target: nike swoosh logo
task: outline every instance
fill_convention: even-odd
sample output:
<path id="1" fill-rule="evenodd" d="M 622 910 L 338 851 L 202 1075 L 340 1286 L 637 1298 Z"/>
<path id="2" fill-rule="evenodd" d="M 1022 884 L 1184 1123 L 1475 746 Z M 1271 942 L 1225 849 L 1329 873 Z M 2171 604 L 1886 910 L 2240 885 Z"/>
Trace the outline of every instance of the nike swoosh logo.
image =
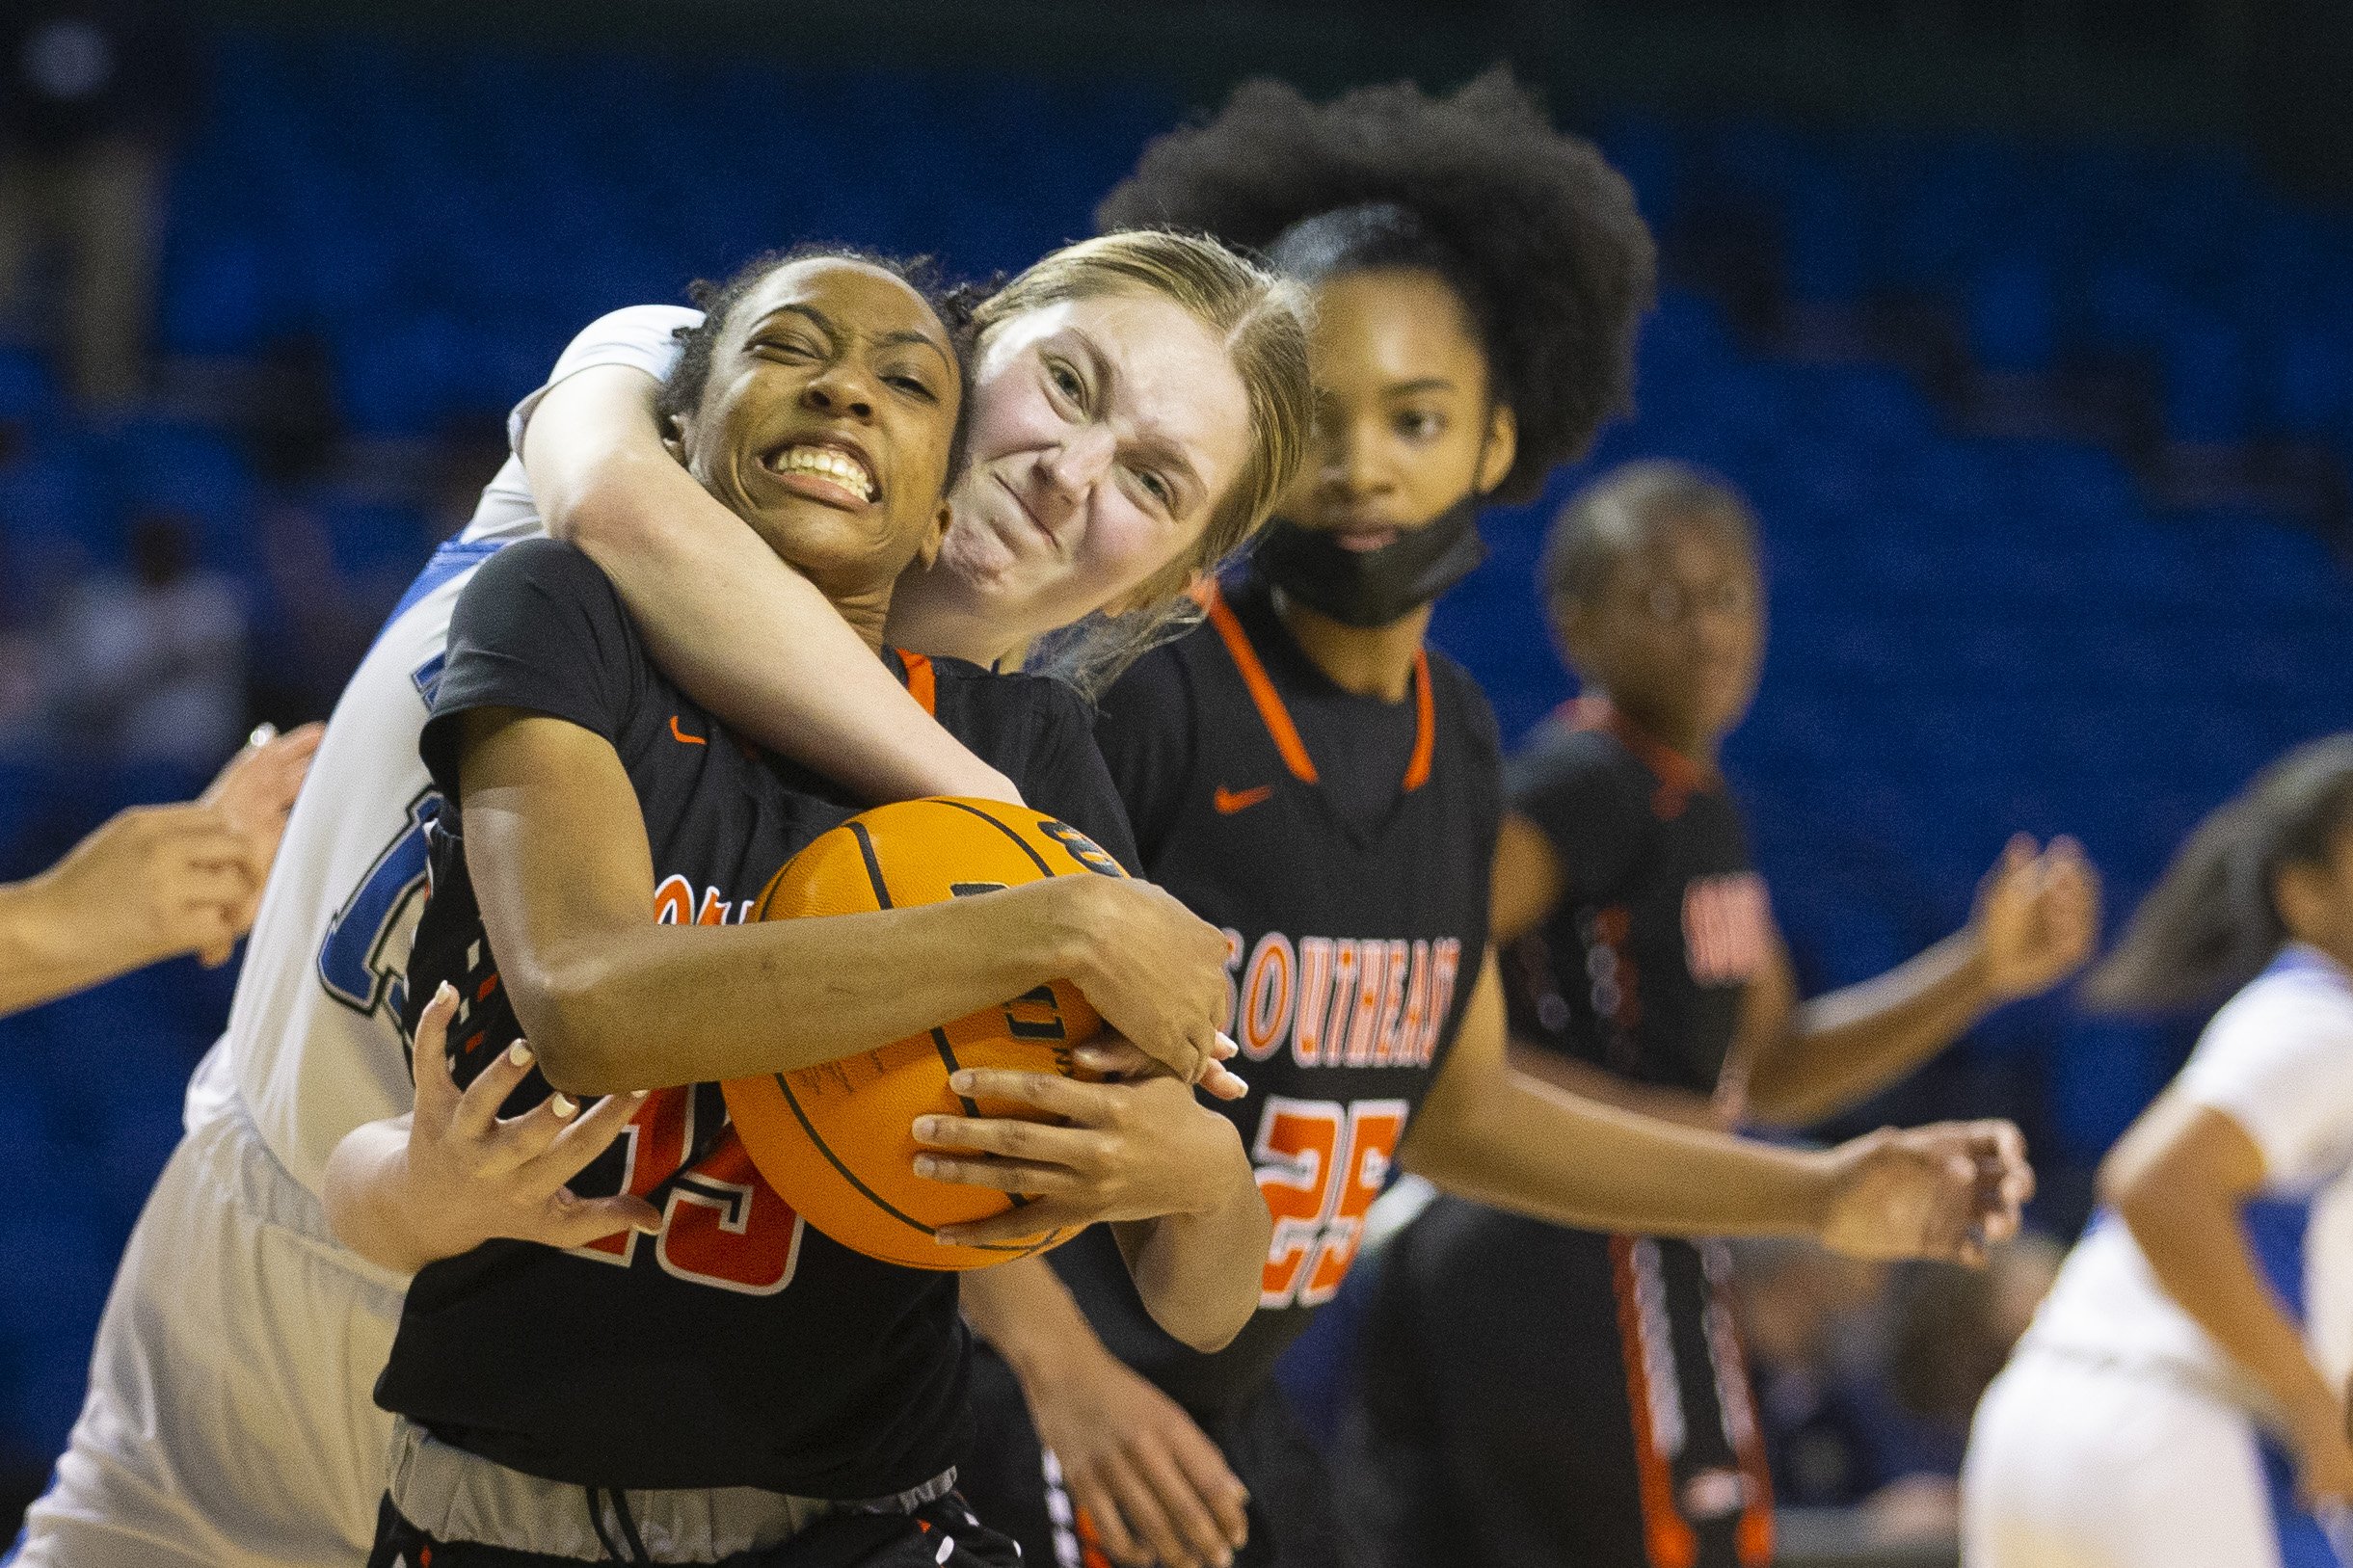
<path id="1" fill-rule="evenodd" d="M 687 734 L 681 730 L 678 717 L 675 713 L 669 721 L 670 732 L 674 739 L 682 743 L 696 745 L 708 745 L 707 738 Z"/>
<path id="2" fill-rule="evenodd" d="M 1235 814 L 1270 798 L 1274 788 L 1270 785 L 1261 785 L 1237 792 L 1221 784 L 1213 791 L 1213 806 L 1220 814 Z"/>

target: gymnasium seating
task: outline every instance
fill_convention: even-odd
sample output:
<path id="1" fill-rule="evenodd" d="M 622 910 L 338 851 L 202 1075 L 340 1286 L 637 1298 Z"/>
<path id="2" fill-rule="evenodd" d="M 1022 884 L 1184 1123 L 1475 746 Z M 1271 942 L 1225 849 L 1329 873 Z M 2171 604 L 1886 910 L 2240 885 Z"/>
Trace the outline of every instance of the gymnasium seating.
<path id="1" fill-rule="evenodd" d="M 2261 512 L 2152 510 L 2123 453 L 2065 437 L 1967 435 L 1894 362 L 1773 359 L 1748 346 L 1710 294 L 1671 286 L 1643 346 L 1640 412 L 1538 504 L 1491 518 L 1492 559 L 1440 610 L 1437 638 L 1482 678 L 1512 737 L 1566 695 L 1532 590 L 1542 521 L 1573 486 L 1610 462 L 1669 454 L 1713 466 L 1755 498 L 1769 551 L 1775 633 L 1762 698 L 1727 757 L 1803 971 L 1816 985 L 1863 977 L 1952 928 L 2008 831 L 2078 833 L 2108 874 L 2117 911 L 2144 889 L 2184 829 L 2264 759 L 2300 738 L 2353 723 L 2342 629 L 2353 623 L 2353 579 L 2316 534 Z M 572 330 L 616 305 L 663 298 L 767 245 L 818 235 L 939 254 L 965 273 L 1014 267 L 1087 226 L 1090 202 L 1182 105 L 1150 86 L 797 72 L 674 58 L 431 52 L 364 40 L 243 36 L 219 42 L 211 110 L 174 184 L 161 312 L 163 352 L 183 363 L 259 361 L 305 338 L 322 349 L 343 431 L 371 450 L 429 442 L 453 423 L 494 416 L 538 379 Z M 2295 207 L 2225 155 L 1885 138 L 1809 139 L 1775 128 L 1623 125 L 1607 138 L 1665 231 L 1702 221 L 1769 241 L 1787 301 L 1825 307 L 1927 298 L 1953 314 L 1979 369 L 2035 379 L 2091 360 L 2138 366 L 2180 442 L 2294 441 L 2353 452 L 2353 248 L 2344 222 Z M 228 978 L 183 962 L 0 1024 L 0 1167 L 14 1197 L 7 1248 L 16 1285 L 0 1295 L 0 1445 L 38 1464 L 64 1441 L 113 1258 L 174 1133 L 181 1083 L 226 1011 Z M 252 581 L 266 644 L 277 592 L 260 577 L 255 510 L 291 497 L 318 513 L 343 570 L 399 574 L 424 548 L 424 503 L 333 474 L 285 489 L 226 422 L 184 412 L 99 430 L 68 411 L 41 356 L 0 347 L 0 539 L 13 567 L 7 613 L 29 616 L 33 584 L 119 560 L 125 511 L 165 502 L 197 518 L 206 559 Z M 2179 1060 L 2179 1036 L 2084 1021 L 2052 1002 L 2005 1016 L 1901 1103 L 1914 1113 L 2004 1109 L 2026 1121 L 2053 1169 L 2082 1171 Z M 117 803 L 184 793 L 200 781 L 84 768 L 39 753 L 0 759 L 0 871 L 32 870 Z"/>

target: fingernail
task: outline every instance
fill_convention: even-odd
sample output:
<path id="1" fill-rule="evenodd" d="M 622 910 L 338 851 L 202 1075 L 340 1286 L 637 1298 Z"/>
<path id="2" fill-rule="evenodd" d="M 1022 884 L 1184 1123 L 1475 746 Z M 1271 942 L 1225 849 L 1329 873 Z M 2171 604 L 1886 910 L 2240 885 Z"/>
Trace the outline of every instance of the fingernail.
<path id="1" fill-rule="evenodd" d="M 456 994 L 454 986 L 444 979 L 437 988 L 433 1000 L 436 1005 L 445 1005 L 454 1000 Z"/>
<path id="2" fill-rule="evenodd" d="M 1218 1032 L 1216 1037 L 1217 1045 L 1222 1049 L 1220 1053 L 1221 1057 L 1230 1057 L 1238 1052 L 1239 1047 L 1231 1038 L 1222 1032 Z"/>
<path id="3" fill-rule="evenodd" d="M 248 744 L 254 747 L 265 746 L 278 735 L 278 731 L 274 723 L 264 722 L 255 726 L 249 733 Z"/>
<path id="4" fill-rule="evenodd" d="M 568 1119 L 577 1112 L 577 1103 L 565 1094 L 558 1092 L 551 1097 L 550 1103 L 554 1115 L 559 1119 Z"/>
<path id="5" fill-rule="evenodd" d="M 651 1236 L 657 1236 L 661 1229 L 661 1221 L 657 1219 L 641 1219 L 634 1222 L 632 1228 L 636 1233 Z"/>
<path id="6" fill-rule="evenodd" d="M 951 1088 L 960 1093 L 966 1093 L 972 1090 L 976 1081 L 974 1073 L 968 1070 L 954 1072 L 949 1080 Z"/>
<path id="7" fill-rule="evenodd" d="M 630 1093 L 630 1098 L 633 1103 L 643 1101 L 648 1098 L 652 1091 L 648 1089 L 641 1089 Z"/>
<path id="8" fill-rule="evenodd" d="M 941 1118 L 926 1116 L 918 1119 L 913 1126 L 913 1133 L 917 1138 L 926 1141 L 934 1141 L 939 1137 L 943 1129 Z"/>
<path id="9" fill-rule="evenodd" d="M 913 1162 L 915 1171 L 919 1176 L 929 1177 L 935 1174 L 939 1163 L 928 1156 L 918 1156 Z"/>
<path id="10" fill-rule="evenodd" d="M 525 1041 L 518 1040 L 507 1049 L 506 1056 L 511 1064 L 520 1067 L 528 1066 L 533 1059 L 532 1053 Z"/>

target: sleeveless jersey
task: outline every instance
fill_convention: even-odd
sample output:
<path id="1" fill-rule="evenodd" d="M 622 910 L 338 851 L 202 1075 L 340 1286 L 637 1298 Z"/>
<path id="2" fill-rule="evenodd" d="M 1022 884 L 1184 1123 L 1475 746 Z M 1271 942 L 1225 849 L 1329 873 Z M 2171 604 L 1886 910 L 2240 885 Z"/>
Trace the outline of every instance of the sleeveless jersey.
<path id="1" fill-rule="evenodd" d="M 1716 1091 L 1737 1026 L 1744 986 L 1766 959 L 1769 928 L 1764 886 L 1751 868 L 1739 809 L 1720 779 L 1641 731 L 1602 700 L 1576 703 L 1540 726 L 1507 769 L 1511 810 L 1531 819 L 1550 840 L 1564 890 L 1549 919 L 1507 953 L 1504 970 L 1514 1034 L 1636 1081 L 1707 1095 Z"/>
<path id="2" fill-rule="evenodd" d="M 521 463 L 510 457 L 486 489 L 468 525 L 437 552 L 398 604 L 338 700 L 287 827 L 240 967 L 227 1030 L 190 1087 L 190 1125 L 216 1111 L 231 1092 L 240 1097 L 273 1156 L 306 1188 L 321 1191 L 327 1157 L 351 1129 L 408 1110 L 412 1097 L 394 1014 L 425 883 L 425 824 L 435 805 L 417 745 L 440 670 L 452 606 L 473 569 L 507 542 L 545 534 Z M 638 307 L 592 325 L 559 359 L 548 385 L 598 363 L 640 364 L 662 350 L 673 328 L 699 315 L 667 307 Z"/>
<path id="3" fill-rule="evenodd" d="M 1357 1252 L 1364 1214 L 1388 1179 L 1397 1151 L 1460 1024 L 1486 944 L 1490 864 L 1500 810 L 1500 755 L 1492 714 L 1471 678 L 1440 653 L 1419 659 L 1405 709 L 1340 692 L 1292 641 L 1262 584 L 1246 579 L 1208 602 L 1208 624 L 1144 657 L 1106 696 L 1096 731 L 1136 832 L 1146 875 L 1227 933 L 1234 1066 L 1251 1088 L 1240 1103 L 1207 1101 L 1236 1122 L 1275 1222 L 1258 1313 L 1227 1349 L 1203 1356 L 1155 1325 L 1100 1227 L 1049 1256 L 1110 1349 L 1188 1406 L 1204 1413 L 1237 1408 L 1265 1390 L 1276 1356 L 1339 1288 Z M 1400 742 L 1377 758 L 1350 739 L 1387 731 Z"/>
<path id="4" fill-rule="evenodd" d="M 964 1438 L 966 1353 L 954 1274 L 896 1267 L 849 1251 L 806 1227 L 751 1166 L 714 1083 L 652 1094 L 619 1142 L 570 1185 L 587 1197 L 630 1189 L 663 1214 L 659 1235 L 624 1234 L 571 1251 L 501 1240 L 429 1265 L 414 1278 L 377 1399 L 450 1443 L 515 1469 L 559 1481 L 630 1489 L 755 1486 L 799 1496 L 867 1500 L 910 1489 L 948 1470 Z M 580 552 L 549 540 L 517 544 L 480 571 L 460 602 L 424 754 L 445 799 L 456 800 L 456 716 L 477 707 L 512 707 L 563 719 L 606 738 L 626 767 L 642 811 L 656 878 L 653 918 L 711 925 L 743 919 L 779 865 L 858 808 L 809 771 L 741 742 L 655 668 L 608 579 Z M 1123 816 L 1076 694 L 1052 681 L 909 658 L 900 668 L 947 730 L 1013 780 L 1029 802 L 1133 861 Z M 432 897 L 417 930 L 409 985 L 411 1018 L 440 981 L 454 982 L 466 1002 L 449 1031 L 457 1079 L 467 1083 L 520 1033 L 472 891 L 454 811 L 431 830 Z M 548 1092 L 536 1069 L 505 1108 L 516 1115 Z"/>

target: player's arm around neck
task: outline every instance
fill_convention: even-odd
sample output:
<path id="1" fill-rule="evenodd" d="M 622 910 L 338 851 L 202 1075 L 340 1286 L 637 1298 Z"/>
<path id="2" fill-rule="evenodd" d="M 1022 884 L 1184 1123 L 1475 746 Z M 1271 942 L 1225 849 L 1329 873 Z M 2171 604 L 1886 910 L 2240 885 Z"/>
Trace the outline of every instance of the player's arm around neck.
<path id="1" fill-rule="evenodd" d="M 654 918 L 655 873 L 641 809 L 620 757 L 602 737 L 561 719 L 489 707 L 466 715 L 459 772 L 468 870 L 501 977 L 548 1082 L 575 1095 L 598 1095 L 788 1070 L 873 1048 L 1067 974 L 1082 973 L 1089 947 L 1087 878 L 1056 879 L 976 898 L 868 914 L 710 927 L 660 925 Z"/>
<path id="2" fill-rule="evenodd" d="M 1404 1167 L 1457 1194 L 1539 1219 L 1591 1229 L 1668 1235 L 1801 1235 L 1857 1256 L 1976 1258 L 1986 1240 L 2010 1235 L 2031 1184 L 2016 1131 L 2005 1124 L 1958 1124 L 1869 1135 L 1827 1151 L 1794 1151 L 1658 1121 L 1580 1098 L 1511 1070 L 1506 1057 L 1504 1009 L 1496 960 L 1487 954 L 1460 1035 L 1402 1149 Z"/>
<path id="3" fill-rule="evenodd" d="M 525 431 L 521 454 L 541 515 L 553 535 L 579 547 L 611 578 L 659 665 L 687 693 L 761 744 L 825 773 L 861 797 L 877 802 L 934 795 L 960 795 L 1020 801 L 1012 782 L 972 755 L 911 698 L 815 586 L 778 558 L 753 531 L 709 494 L 661 445 L 652 411 L 657 383 L 639 369 L 607 365 L 571 375 L 545 393 Z"/>

